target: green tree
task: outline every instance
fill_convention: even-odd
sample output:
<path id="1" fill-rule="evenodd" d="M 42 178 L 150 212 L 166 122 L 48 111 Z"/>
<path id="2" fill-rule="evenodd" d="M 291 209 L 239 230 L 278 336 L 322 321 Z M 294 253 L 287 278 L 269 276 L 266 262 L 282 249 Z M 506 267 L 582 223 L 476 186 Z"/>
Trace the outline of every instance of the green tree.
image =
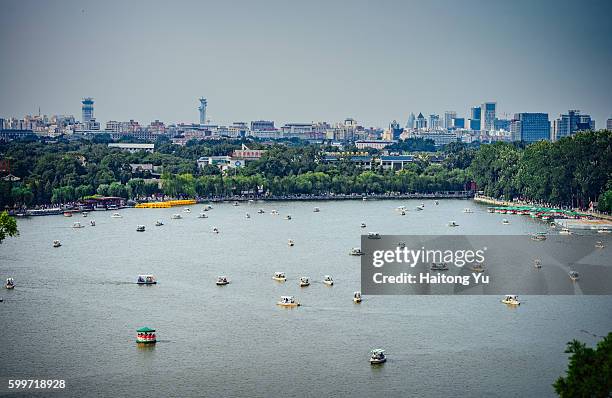
<path id="1" fill-rule="evenodd" d="M 557 379 L 553 385 L 556 392 L 561 398 L 578 398 L 582 397 L 597 398 L 603 398 L 612 396 L 612 331 L 598 343 L 595 349 L 586 346 L 584 343 L 574 340 L 568 343 L 565 353 L 572 354 L 569 359 L 568 369 L 565 377 L 562 376 Z"/>
<path id="2" fill-rule="evenodd" d="M 608 213 L 612 212 L 612 189 L 609 189 L 603 193 L 599 198 L 598 205 L 598 209 L 603 212 L 608 212 Z"/>
<path id="3" fill-rule="evenodd" d="M 0 244 L 8 236 L 17 236 L 19 233 L 17 228 L 17 224 L 15 219 L 9 215 L 7 211 L 3 211 L 0 215 Z"/>

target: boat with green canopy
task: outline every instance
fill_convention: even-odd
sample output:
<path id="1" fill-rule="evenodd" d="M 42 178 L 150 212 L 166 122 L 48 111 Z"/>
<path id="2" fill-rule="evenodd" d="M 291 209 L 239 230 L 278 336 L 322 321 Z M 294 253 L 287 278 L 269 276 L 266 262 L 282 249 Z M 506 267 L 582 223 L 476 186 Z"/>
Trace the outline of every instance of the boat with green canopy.
<path id="1" fill-rule="evenodd" d="M 137 329 L 137 343 L 140 344 L 152 344 L 156 343 L 156 338 L 155 329 L 150 328 L 145 326 L 141 328 Z"/>

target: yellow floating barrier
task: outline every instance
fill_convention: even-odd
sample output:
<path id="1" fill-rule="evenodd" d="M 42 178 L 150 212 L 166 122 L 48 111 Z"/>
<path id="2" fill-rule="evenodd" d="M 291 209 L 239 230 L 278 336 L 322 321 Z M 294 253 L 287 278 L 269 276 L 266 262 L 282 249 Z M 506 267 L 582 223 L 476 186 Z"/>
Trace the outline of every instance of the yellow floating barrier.
<path id="1" fill-rule="evenodd" d="M 197 203 L 194 199 L 190 199 L 186 200 L 174 200 L 159 202 L 155 202 L 141 203 L 136 205 L 135 208 L 168 208 L 178 206 L 193 205 Z"/>

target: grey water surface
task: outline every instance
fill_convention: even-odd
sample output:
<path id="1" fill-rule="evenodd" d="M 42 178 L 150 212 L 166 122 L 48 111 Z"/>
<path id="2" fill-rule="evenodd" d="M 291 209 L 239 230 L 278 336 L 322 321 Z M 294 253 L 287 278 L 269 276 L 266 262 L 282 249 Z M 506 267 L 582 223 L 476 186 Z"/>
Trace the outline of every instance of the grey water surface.
<path id="1" fill-rule="evenodd" d="M 0 378 L 66 379 L 66 390 L 40 396 L 118 396 L 180 397 L 203 396 L 291 397 L 306 396 L 500 396 L 555 396 L 551 384 L 567 367 L 566 342 L 575 338 L 592 345 L 612 330 L 612 296 L 522 296 L 523 305 L 513 308 L 501 304 L 498 296 L 365 296 L 361 304 L 352 303 L 353 292 L 360 289 L 360 258 L 347 255 L 350 248 L 359 246 L 361 234 L 371 230 L 384 234 L 524 234 L 550 230 L 544 222 L 524 216 L 488 214 L 485 207 L 466 200 L 425 201 L 425 211 L 414 210 L 421 200 L 330 201 L 326 202 L 263 202 L 215 205 L 206 219 L 196 218 L 204 206 L 195 204 L 187 214 L 181 209 L 121 209 L 122 218 L 111 218 L 111 212 L 91 212 L 88 217 L 45 216 L 19 220 L 20 237 L 6 239 L 0 246 L 0 278 L 14 277 L 17 288 L 0 291 Z M 154 347 L 138 348 L 135 341 L 137 327 L 155 327 L 159 341 Z M 372 367 L 367 360 L 372 348 L 386 348 L 388 363 Z M 294 295 L 303 306 L 293 309 L 276 307 L 280 295 Z M 139 273 L 155 274 L 159 282 L 155 287 L 134 284 Z M 283 284 L 271 279 L 274 271 L 284 271 L 289 279 Z M 227 275 L 232 283 L 221 288 L 215 285 L 217 275 Z M 299 276 L 310 276 L 312 286 L 299 288 Z M 336 282 L 331 288 L 321 282 L 328 273 Z M 394 209 L 402 204 L 410 210 L 403 217 Z M 135 232 L 138 224 L 146 225 L 145 233 Z M 63 242 L 60 248 L 52 248 L 54 238 Z M 173 213 L 180 213 L 184 219 L 172 220 Z M 461 226 L 449 229 L 449 219 Z M 70 228 L 78 220 L 85 228 Z M 511 225 L 501 225 L 502 218 L 509 218 Z M 166 225 L 153 226 L 160 218 Z M 469 206 L 475 213 L 462 213 Z M 210 232 L 215 225 L 221 233 Z"/>

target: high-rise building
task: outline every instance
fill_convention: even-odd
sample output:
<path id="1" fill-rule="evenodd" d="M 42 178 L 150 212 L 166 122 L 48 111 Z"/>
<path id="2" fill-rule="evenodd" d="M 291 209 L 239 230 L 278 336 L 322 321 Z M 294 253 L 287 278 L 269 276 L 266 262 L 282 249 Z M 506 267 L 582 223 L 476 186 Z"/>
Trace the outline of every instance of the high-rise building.
<path id="1" fill-rule="evenodd" d="M 452 119 L 451 124 L 451 129 L 464 129 L 465 127 L 465 119 L 463 118 L 458 118 L 456 117 Z"/>
<path id="2" fill-rule="evenodd" d="M 468 120 L 468 129 L 476 131 L 481 130 L 481 109 L 479 106 L 475 106 L 470 109 L 470 117 Z"/>
<path id="3" fill-rule="evenodd" d="M 432 130 L 439 130 L 440 128 L 440 119 L 439 115 L 435 114 L 431 114 L 429 117 L 429 129 Z"/>
<path id="4" fill-rule="evenodd" d="M 580 110 L 569 110 L 567 114 L 561 114 L 554 124 L 553 137 L 555 140 L 575 134 L 577 131 L 586 130 L 595 130 L 595 121 L 588 115 L 581 115 Z"/>
<path id="5" fill-rule="evenodd" d="M 415 126 L 415 118 L 416 120 L 414 113 L 411 112 L 408 118 L 408 120 L 406 126 L 409 129 L 413 129 Z"/>
<path id="6" fill-rule="evenodd" d="M 390 123 L 389 128 L 393 140 L 398 140 L 403 131 L 403 130 L 400 125 L 396 120 L 394 120 Z"/>
<path id="7" fill-rule="evenodd" d="M 486 102 L 481 105 L 481 130 L 489 131 L 494 129 L 494 124 L 496 116 L 496 102 Z"/>
<path id="8" fill-rule="evenodd" d="M 513 141 L 522 141 L 528 143 L 544 140 L 550 140 L 550 123 L 547 113 L 518 113 L 515 114 L 510 126 Z"/>
<path id="9" fill-rule="evenodd" d="M 199 113 L 199 121 L 200 125 L 205 125 L 206 123 L 206 115 L 207 103 L 207 99 L 203 97 L 199 98 L 200 106 L 198 107 Z"/>
<path id="10" fill-rule="evenodd" d="M 612 118 L 608 118 L 610 119 L 607 119 L 606 126 L 606 130 L 608 130 L 612 131 Z"/>
<path id="11" fill-rule="evenodd" d="M 505 119 L 498 119 L 496 118 L 494 122 L 494 130 L 503 130 L 510 131 L 510 128 L 511 120 Z"/>
<path id="12" fill-rule="evenodd" d="M 419 129 L 426 129 L 427 127 L 427 121 L 423 115 L 421 114 L 423 113 L 419 113 L 416 119 L 416 128 Z"/>
<path id="13" fill-rule="evenodd" d="M 120 132 L 121 130 L 121 123 L 118 121 L 107 121 L 105 130 L 108 131 L 116 132 Z"/>
<path id="14" fill-rule="evenodd" d="M 470 111 L 470 118 L 473 120 L 480 120 L 481 118 L 481 107 L 479 106 L 474 106 L 476 107 L 472 107 Z"/>
<path id="15" fill-rule="evenodd" d="M 89 97 L 87 97 L 82 99 L 82 124 L 86 124 L 94 120 L 94 102 L 93 98 Z"/>
<path id="16" fill-rule="evenodd" d="M 444 115 L 444 120 L 443 127 L 446 129 L 450 129 L 452 126 L 453 128 L 452 121 L 452 120 L 456 118 L 457 114 L 456 112 L 452 111 L 446 111 Z"/>

